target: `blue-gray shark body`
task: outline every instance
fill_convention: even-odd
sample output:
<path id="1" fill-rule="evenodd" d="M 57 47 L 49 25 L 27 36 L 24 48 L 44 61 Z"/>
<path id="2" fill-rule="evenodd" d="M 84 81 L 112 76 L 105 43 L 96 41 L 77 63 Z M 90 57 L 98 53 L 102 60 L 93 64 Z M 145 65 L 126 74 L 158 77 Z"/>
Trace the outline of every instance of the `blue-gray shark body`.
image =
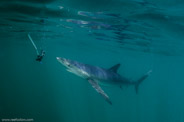
<path id="1" fill-rule="evenodd" d="M 151 72 L 151 70 L 144 75 L 139 79 L 136 81 L 132 81 L 118 74 L 117 71 L 120 66 L 120 64 L 117 64 L 112 67 L 108 69 L 100 68 L 102 67 L 93 66 L 88 64 L 84 64 L 79 62 L 67 59 L 59 57 L 56 57 L 57 60 L 66 67 L 67 67 L 67 71 L 68 71 L 77 75 L 87 80 L 98 93 L 103 96 L 106 101 L 110 104 L 112 104 L 112 103 L 109 97 L 103 90 L 100 86 L 101 83 L 105 83 L 119 85 L 119 86 L 126 85 L 134 85 L 135 87 L 136 93 L 138 93 L 138 88 L 141 82 L 147 78 Z"/>

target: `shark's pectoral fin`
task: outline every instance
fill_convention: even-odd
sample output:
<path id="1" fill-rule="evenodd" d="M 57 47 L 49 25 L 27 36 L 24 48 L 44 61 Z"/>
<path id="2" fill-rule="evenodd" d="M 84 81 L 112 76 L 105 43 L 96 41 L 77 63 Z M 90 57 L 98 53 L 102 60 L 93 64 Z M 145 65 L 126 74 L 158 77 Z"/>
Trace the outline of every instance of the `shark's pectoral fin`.
<path id="1" fill-rule="evenodd" d="M 102 89 L 98 84 L 97 81 L 96 81 L 92 79 L 87 79 L 88 81 L 97 92 L 104 97 L 104 98 L 108 103 L 112 105 L 112 103 L 108 96 Z"/>

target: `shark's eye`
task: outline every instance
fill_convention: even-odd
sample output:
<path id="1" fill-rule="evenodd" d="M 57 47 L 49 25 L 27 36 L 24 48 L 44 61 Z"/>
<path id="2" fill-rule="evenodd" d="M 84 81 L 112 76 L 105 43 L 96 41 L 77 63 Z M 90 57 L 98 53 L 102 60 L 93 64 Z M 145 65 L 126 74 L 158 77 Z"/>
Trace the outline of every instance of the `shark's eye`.
<path id="1" fill-rule="evenodd" d="M 69 64 L 66 66 L 70 67 L 72 65 Z"/>

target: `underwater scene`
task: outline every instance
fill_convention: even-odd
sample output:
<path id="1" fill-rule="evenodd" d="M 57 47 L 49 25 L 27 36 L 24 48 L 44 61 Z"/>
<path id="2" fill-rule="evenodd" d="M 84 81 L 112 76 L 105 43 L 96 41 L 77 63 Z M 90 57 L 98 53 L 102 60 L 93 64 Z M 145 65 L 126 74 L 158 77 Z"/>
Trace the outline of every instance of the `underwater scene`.
<path id="1" fill-rule="evenodd" d="M 1 0 L 0 3 L 0 98 L 0 121 L 6 122 L 11 121 L 58 122 L 184 122 L 184 27 L 184 0 L 78 0 Z"/>

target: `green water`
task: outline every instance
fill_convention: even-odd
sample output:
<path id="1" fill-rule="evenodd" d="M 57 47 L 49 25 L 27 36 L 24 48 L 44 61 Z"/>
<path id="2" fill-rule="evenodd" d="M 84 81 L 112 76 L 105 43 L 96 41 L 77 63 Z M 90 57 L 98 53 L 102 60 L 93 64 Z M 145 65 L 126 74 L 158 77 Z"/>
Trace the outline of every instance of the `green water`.
<path id="1" fill-rule="evenodd" d="M 183 53 L 184 49 L 183 34 L 184 30 L 183 5 L 183 1 L 145 1 L 134 0 L 130 1 L 122 1 L 118 0 L 112 1 L 108 0 L 104 1 L 56 1 L 48 0 L 44 2 L 32 0 L 26 1 L 13 0 L 11 1 L 1 1 L 0 13 L 1 17 L 0 22 L 0 88 L 0 119 L 12 119 L 17 118 L 32 119 L 36 122 L 184 122 L 184 80 L 183 76 L 184 60 Z M 131 86 L 120 89 L 119 86 L 102 86 L 103 90 L 108 94 L 112 101 L 112 105 L 110 105 L 95 91 L 87 81 L 71 73 L 67 72 L 65 67 L 60 64 L 56 59 L 57 56 L 75 60 L 84 63 L 105 68 L 109 68 L 118 63 L 122 64 L 117 73 L 135 81 L 148 71 L 153 70 L 152 74 L 140 85 L 139 94 L 135 93 L 134 87 Z M 36 52 L 27 35 L 29 32 L 39 50 L 43 49 L 47 52 L 41 63 L 36 61 Z"/>

